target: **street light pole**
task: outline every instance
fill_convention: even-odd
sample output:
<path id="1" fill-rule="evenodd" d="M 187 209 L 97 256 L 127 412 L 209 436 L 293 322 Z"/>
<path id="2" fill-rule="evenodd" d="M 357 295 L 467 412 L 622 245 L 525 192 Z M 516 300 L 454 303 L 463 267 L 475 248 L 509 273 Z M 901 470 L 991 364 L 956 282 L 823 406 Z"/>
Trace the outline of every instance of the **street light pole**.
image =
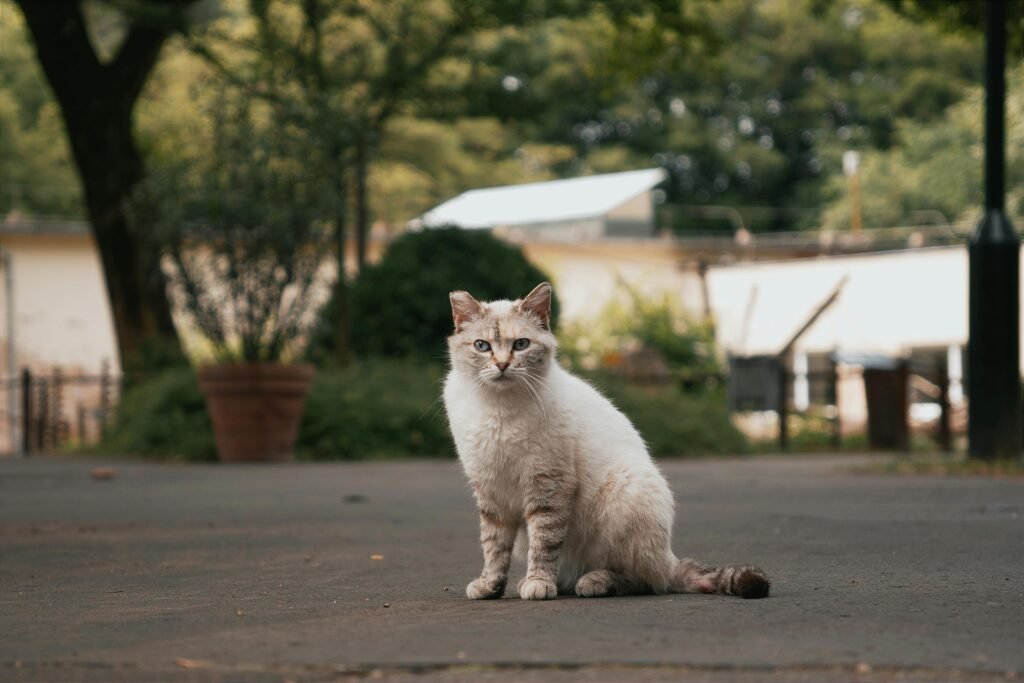
<path id="1" fill-rule="evenodd" d="M 1003 2 L 986 2 L 986 88 L 985 111 L 985 214 L 968 242 L 969 258 L 969 339 L 968 343 L 969 455 L 976 459 L 1020 458 L 1023 439 L 1019 344 L 1019 239 L 1004 209 L 1005 184 L 1004 165 L 1005 143 L 1004 115 L 1005 85 L 1004 67 L 1005 53 L 1006 9 Z"/>

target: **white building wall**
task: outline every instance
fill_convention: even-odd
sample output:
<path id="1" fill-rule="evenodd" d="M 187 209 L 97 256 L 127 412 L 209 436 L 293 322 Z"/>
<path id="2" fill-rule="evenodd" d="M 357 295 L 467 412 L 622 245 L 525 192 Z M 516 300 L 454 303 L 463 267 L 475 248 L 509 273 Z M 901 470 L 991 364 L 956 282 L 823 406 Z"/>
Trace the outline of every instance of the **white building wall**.
<path id="1" fill-rule="evenodd" d="M 111 372 L 118 373 L 120 368 L 113 322 L 99 257 L 91 236 L 83 235 L 42 236 L 38 235 L 7 235 L 0 238 L 0 244 L 10 255 L 13 289 L 16 359 L 16 368 L 7 367 L 6 350 L 9 333 L 6 291 L 0 298 L 0 314 L 2 373 L 7 376 L 24 367 L 47 372 L 58 365 L 66 373 L 98 374 L 103 362 L 108 362 Z M 0 276 L 0 288 L 6 280 Z"/>
<path id="2" fill-rule="evenodd" d="M 777 353 L 820 303 L 826 299 L 844 277 L 848 279 L 838 299 L 798 342 L 797 349 L 809 352 L 844 351 L 901 355 L 912 348 L 963 345 L 967 339 L 967 248 L 957 246 L 853 256 L 842 256 L 782 262 L 740 264 L 710 268 L 707 279 L 721 348 L 736 354 Z"/>

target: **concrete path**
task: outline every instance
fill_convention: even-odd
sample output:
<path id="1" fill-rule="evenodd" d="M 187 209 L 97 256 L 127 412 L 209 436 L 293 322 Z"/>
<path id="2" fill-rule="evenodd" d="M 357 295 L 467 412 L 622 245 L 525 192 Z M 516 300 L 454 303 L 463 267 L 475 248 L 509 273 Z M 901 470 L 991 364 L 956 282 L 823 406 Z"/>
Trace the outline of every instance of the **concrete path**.
<path id="1" fill-rule="evenodd" d="M 1024 675 L 1024 479 L 859 476 L 848 472 L 855 458 L 791 458 L 662 463 L 678 500 L 675 551 L 713 563 L 750 562 L 763 566 L 774 579 L 772 598 L 756 602 L 701 594 L 525 603 L 513 597 L 495 602 L 470 602 L 463 587 L 480 570 L 476 520 L 470 496 L 455 462 L 436 462 L 226 467 L 103 463 L 78 459 L 0 460 L 0 681 L 104 681 L 295 682 L 379 679 L 398 681 L 874 681 L 1003 680 Z M 92 480 L 90 470 L 101 463 L 117 468 L 113 480 Z"/>

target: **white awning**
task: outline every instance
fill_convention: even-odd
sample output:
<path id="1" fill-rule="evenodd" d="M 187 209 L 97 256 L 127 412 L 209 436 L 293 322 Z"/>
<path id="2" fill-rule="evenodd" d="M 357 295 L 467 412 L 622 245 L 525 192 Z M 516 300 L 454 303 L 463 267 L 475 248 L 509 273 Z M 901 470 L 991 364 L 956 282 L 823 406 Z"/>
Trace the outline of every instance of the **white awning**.
<path id="1" fill-rule="evenodd" d="M 655 187 L 666 179 L 667 174 L 662 168 L 658 168 L 577 178 L 474 190 L 466 192 L 421 215 L 419 225 L 430 227 L 454 225 L 470 229 L 477 229 L 570 221 L 603 216 L 622 204 Z"/>

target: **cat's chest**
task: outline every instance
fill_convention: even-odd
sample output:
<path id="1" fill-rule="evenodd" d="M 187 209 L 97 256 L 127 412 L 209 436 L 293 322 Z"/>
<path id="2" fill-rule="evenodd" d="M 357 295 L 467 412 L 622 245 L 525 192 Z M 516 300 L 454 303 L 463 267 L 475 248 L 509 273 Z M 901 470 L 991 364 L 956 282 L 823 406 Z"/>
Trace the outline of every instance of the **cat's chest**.
<path id="1" fill-rule="evenodd" d="M 527 477 L 539 454 L 551 451 L 554 444 L 538 417 L 531 412 L 478 404 L 462 405 L 449 405 L 449 419 L 460 460 L 468 476 L 475 485 L 515 488 Z"/>
<path id="2" fill-rule="evenodd" d="M 485 407 L 477 406 L 450 413 L 451 426 L 461 457 L 486 461 L 504 460 L 504 456 L 514 454 L 523 455 L 535 449 L 537 443 L 545 440 L 545 436 L 532 415 Z"/>

